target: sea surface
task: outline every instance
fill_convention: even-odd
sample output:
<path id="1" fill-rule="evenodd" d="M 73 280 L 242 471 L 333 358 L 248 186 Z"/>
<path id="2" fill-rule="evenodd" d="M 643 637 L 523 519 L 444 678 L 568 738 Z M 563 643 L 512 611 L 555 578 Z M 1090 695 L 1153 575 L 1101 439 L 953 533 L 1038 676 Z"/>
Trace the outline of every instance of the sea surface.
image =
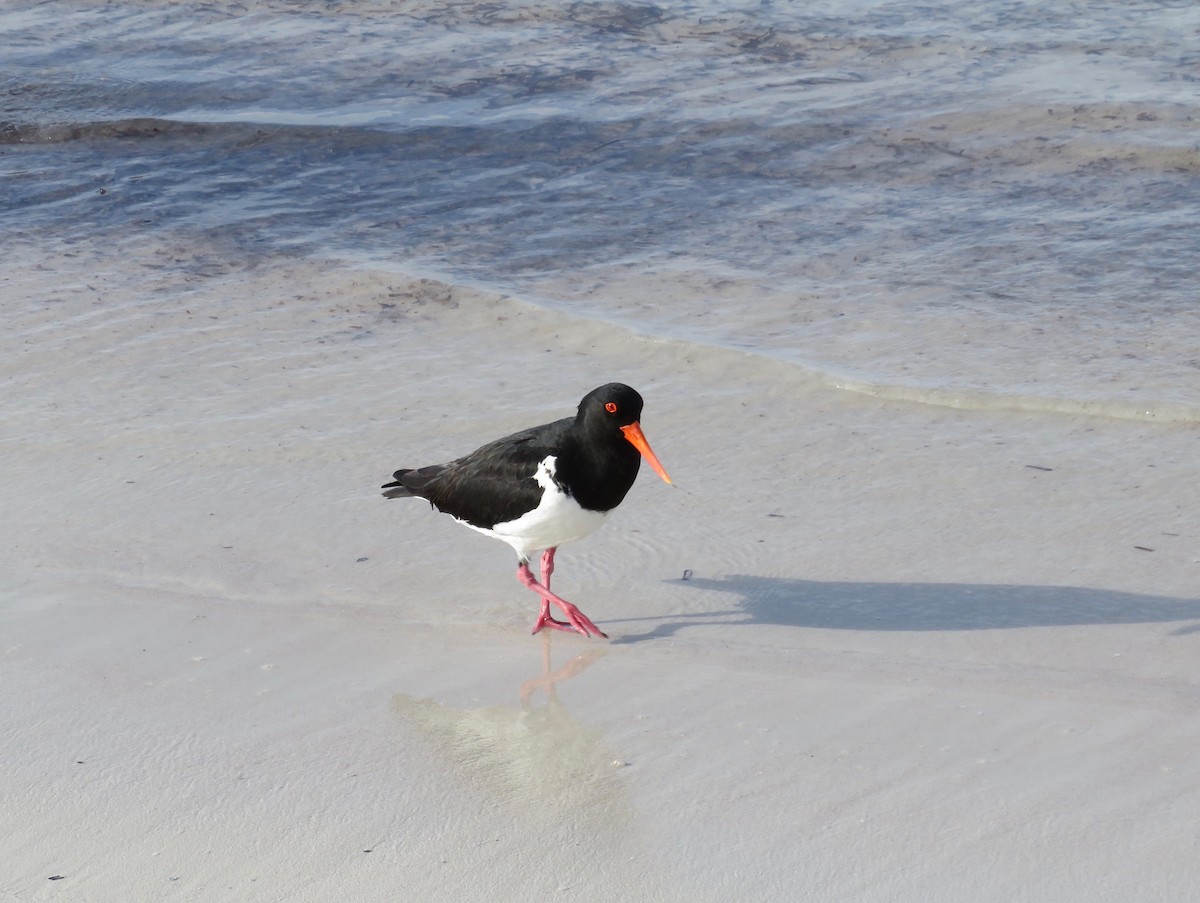
<path id="1" fill-rule="evenodd" d="M 520 297 L 574 316 L 615 321 L 650 337 L 728 347 L 774 358 L 847 389 L 944 405 L 1019 408 L 1175 421 L 1200 421 L 1200 5 L 1190 2 L 864 2 L 389 2 L 378 0 L 248 0 L 244 2 L 9 0 L 0 9 L 0 233 L 8 250 L 102 248 L 117 237 L 204 243 L 235 257 L 292 255 L 422 273 Z"/>

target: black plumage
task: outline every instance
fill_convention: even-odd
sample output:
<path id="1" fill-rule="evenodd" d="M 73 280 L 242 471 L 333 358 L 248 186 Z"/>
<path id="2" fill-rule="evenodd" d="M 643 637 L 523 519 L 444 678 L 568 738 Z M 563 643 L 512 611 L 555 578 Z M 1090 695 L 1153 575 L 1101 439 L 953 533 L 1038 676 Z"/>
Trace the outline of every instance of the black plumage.
<path id="1" fill-rule="evenodd" d="M 515 519 L 539 505 L 544 489 L 533 479 L 539 465 L 549 457 L 557 459 L 553 482 L 585 510 L 607 512 L 618 506 L 634 483 L 641 459 L 638 449 L 627 440 L 620 428 L 639 421 L 644 401 L 635 390 L 622 384 L 608 384 L 590 392 L 580 403 L 576 416 L 524 430 L 486 444 L 466 456 L 444 464 L 395 471 L 394 481 L 383 486 L 387 498 L 415 496 L 427 499 L 433 507 L 473 526 L 488 529 Z M 613 413 L 605 407 L 615 405 Z"/>

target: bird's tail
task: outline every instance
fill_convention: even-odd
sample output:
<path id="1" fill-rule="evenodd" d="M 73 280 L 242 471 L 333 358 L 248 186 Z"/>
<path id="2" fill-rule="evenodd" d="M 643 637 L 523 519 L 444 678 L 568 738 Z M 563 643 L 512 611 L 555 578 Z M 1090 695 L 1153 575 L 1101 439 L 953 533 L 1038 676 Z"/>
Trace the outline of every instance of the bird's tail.
<path id="1" fill-rule="evenodd" d="M 405 469 L 401 469 L 394 473 L 394 481 L 381 486 L 384 491 L 383 496 L 390 499 L 392 498 L 413 497 L 415 494 L 406 486 L 402 482 L 404 475 L 412 471 Z"/>
<path id="2" fill-rule="evenodd" d="M 444 469 L 445 465 L 434 465 L 415 469 L 402 469 L 395 472 L 393 482 L 385 484 L 381 487 L 386 491 L 382 494 L 387 498 L 418 497 L 427 497 L 425 493 L 426 488 L 435 477 Z"/>

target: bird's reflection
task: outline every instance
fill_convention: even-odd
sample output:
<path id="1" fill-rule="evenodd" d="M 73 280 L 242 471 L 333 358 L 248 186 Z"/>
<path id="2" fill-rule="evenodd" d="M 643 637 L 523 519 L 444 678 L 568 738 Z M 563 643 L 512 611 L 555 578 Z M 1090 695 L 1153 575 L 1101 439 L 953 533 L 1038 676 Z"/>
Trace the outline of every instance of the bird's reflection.
<path id="1" fill-rule="evenodd" d="M 619 789 L 615 777 L 620 764 L 604 741 L 601 731 L 576 722 L 557 697 L 557 685 L 581 674 L 607 651 L 603 649 L 590 649 L 554 669 L 551 637 L 543 634 L 541 673 L 521 683 L 518 692 L 520 705 L 462 709 L 400 693 L 392 698 L 392 710 L 416 731 L 434 744 L 460 777 L 502 798 L 527 801 L 532 798 L 565 806 L 610 802 Z M 538 706 L 539 690 L 546 699 Z"/>
<path id="2" fill-rule="evenodd" d="M 547 700 L 546 708 L 553 707 L 563 711 L 556 692 L 556 687 L 559 682 L 579 675 L 605 654 L 607 650 L 600 648 L 591 649 L 575 657 L 557 669 L 553 669 L 552 664 L 551 635 L 547 634 L 542 636 L 542 670 L 540 675 L 524 682 L 520 687 L 519 694 L 523 709 L 530 712 L 536 691 L 540 689 L 545 691 Z"/>

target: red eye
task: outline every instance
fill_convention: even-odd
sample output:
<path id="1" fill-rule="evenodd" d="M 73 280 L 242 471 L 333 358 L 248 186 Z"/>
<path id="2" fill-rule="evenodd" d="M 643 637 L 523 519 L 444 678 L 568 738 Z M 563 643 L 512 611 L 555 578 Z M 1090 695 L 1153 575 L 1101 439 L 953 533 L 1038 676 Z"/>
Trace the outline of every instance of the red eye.
<path id="1" fill-rule="evenodd" d="M 610 401 L 605 404 L 605 410 L 610 413 L 616 413 L 617 409 L 616 403 Z"/>

